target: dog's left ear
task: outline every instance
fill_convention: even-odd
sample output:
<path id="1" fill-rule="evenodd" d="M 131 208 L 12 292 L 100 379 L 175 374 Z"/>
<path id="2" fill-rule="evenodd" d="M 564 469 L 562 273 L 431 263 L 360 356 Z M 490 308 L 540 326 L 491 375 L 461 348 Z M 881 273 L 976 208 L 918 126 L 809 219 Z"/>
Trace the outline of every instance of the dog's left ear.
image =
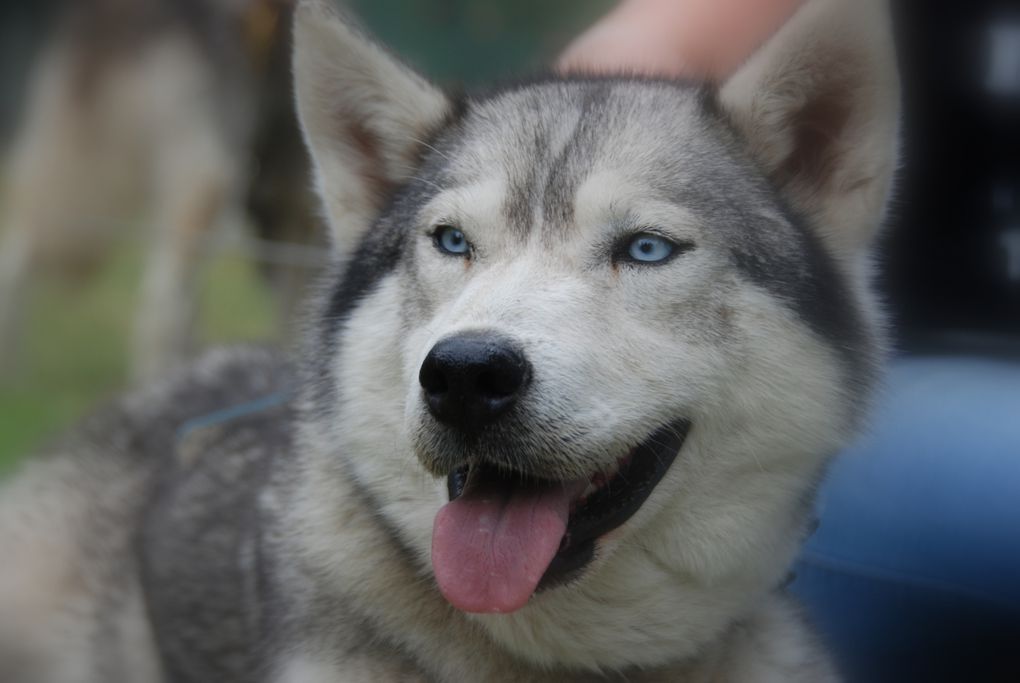
<path id="1" fill-rule="evenodd" d="M 811 0 L 721 88 L 720 102 L 749 143 L 752 154 L 795 209 L 817 228 L 832 254 L 839 258 L 850 259 L 868 244 L 882 222 L 897 161 L 899 86 L 888 11 L 884 0 Z"/>
<path id="2" fill-rule="evenodd" d="M 427 136 L 445 120 L 452 106 L 445 94 L 358 31 L 347 19 L 341 17 L 330 0 L 301 0 L 295 15 L 294 67 L 297 108 L 305 138 L 314 163 L 318 192 L 324 202 L 335 248 L 344 255 L 350 252 L 374 220 L 392 191 L 412 174 Z"/>

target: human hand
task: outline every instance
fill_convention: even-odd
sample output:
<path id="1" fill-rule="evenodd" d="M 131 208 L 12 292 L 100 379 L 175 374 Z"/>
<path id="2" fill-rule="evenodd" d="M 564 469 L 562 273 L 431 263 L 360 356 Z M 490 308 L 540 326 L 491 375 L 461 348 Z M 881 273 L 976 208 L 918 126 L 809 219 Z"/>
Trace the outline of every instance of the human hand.
<path id="1" fill-rule="evenodd" d="M 722 80 L 734 72 L 747 57 L 788 19 L 804 0 L 625 0 L 569 45 L 558 62 L 558 70 L 604 73 L 633 73 L 669 77 L 690 77 Z"/>

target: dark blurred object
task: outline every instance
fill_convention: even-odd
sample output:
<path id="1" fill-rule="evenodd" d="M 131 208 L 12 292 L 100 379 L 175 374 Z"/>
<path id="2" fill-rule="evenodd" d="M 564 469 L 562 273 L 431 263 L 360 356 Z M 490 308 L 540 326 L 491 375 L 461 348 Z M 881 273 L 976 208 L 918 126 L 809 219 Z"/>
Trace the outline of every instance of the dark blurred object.
<path id="1" fill-rule="evenodd" d="M 986 681 L 991 683 L 1020 681 L 1020 582 L 1017 522 L 1020 517 L 1020 430 L 1016 419 L 1020 406 L 1020 6 L 1016 0 L 895 0 L 905 96 L 903 169 L 886 239 L 879 252 L 900 357 L 893 363 L 870 435 L 836 462 L 820 491 L 821 528 L 806 544 L 792 588 L 836 656 L 849 683 Z"/>
<path id="2" fill-rule="evenodd" d="M 286 326 L 294 323 L 309 282 L 325 261 L 328 248 L 318 220 L 319 200 L 313 195 L 309 161 L 295 112 L 291 71 L 292 38 L 290 28 L 290 0 L 277 0 L 277 6 L 283 9 L 271 36 L 264 36 L 265 47 L 254 57 L 261 85 L 256 93 L 259 116 L 255 123 L 251 149 L 251 165 L 245 205 L 258 237 L 267 245 L 276 244 L 275 255 L 267 253 L 261 261 L 262 273 L 273 285 L 279 296 L 279 308 L 284 314 L 280 322 Z M 300 247 L 317 247 L 321 253 L 311 256 L 315 252 Z M 287 246 L 293 255 L 288 257 Z"/>
<path id="3" fill-rule="evenodd" d="M 884 277 L 900 347 L 906 351 L 955 350 L 1020 354 L 1020 5 L 1014 0 L 900 0 L 896 6 L 905 93 L 903 173 L 882 255 Z"/>
<path id="4" fill-rule="evenodd" d="M 61 0 L 6 0 L 0 3 L 0 89 L 0 148 L 6 140 L 15 122 L 31 66 L 43 42 L 49 21 Z"/>
<path id="5" fill-rule="evenodd" d="M 835 462 L 819 495 L 821 523 L 803 550 L 793 588 L 843 670 L 847 683 L 956 683 L 966 681 L 988 683 L 1020 681 L 1020 662 L 1015 649 L 1020 640 L 1020 550 L 1016 527 L 1020 515 L 1020 420 L 1020 362 L 957 354 L 946 356 L 903 357 L 893 363 L 869 434 Z"/>

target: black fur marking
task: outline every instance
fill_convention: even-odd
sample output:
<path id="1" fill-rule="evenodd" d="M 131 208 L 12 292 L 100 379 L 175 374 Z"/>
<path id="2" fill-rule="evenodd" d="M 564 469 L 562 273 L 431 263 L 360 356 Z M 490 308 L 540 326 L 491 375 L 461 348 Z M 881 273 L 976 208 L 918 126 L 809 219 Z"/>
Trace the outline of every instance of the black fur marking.
<path id="1" fill-rule="evenodd" d="M 872 381 L 876 370 L 868 359 L 873 355 L 870 333 L 834 258 L 827 251 L 812 226 L 786 205 L 781 191 L 770 182 L 747 156 L 742 139 L 710 96 L 703 99 L 701 109 L 705 121 L 721 145 L 717 149 L 729 152 L 728 158 L 707 166 L 713 169 L 694 187 L 685 189 L 678 203 L 695 211 L 706 224 L 725 235 L 735 265 L 753 283 L 772 293 L 840 354 L 847 366 L 848 373 L 864 390 Z M 749 209 L 770 206 L 777 213 L 774 219 L 751 213 Z M 738 201 L 740 194 L 749 198 L 746 202 Z"/>
<path id="2" fill-rule="evenodd" d="M 852 371 L 849 376 L 865 384 L 869 383 L 874 372 L 867 360 L 871 351 L 866 327 L 833 258 L 826 252 L 817 236 L 796 217 L 789 216 L 790 223 L 796 228 L 797 247 L 804 268 L 801 272 L 787 260 L 770 258 L 768 250 L 761 244 L 755 244 L 753 237 L 747 247 L 736 246 L 733 250 L 734 262 L 752 281 L 777 295 L 789 303 L 800 318 L 837 350 Z"/>
<path id="3" fill-rule="evenodd" d="M 544 124 L 540 105 L 536 102 L 530 102 L 526 117 L 510 128 L 516 146 L 522 151 L 521 158 L 531 160 L 530 164 L 524 168 L 514 165 L 509 165 L 506 170 L 506 179 L 507 193 L 502 210 L 508 224 L 515 234 L 523 238 L 530 232 L 534 218 L 533 212 L 539 192 L 540 172 L 543 166 L 542 160 L 546 158 L 550 140 L 550 132 Z"/>
<path id="4" fill-rule="evenodd" d="M 326 275 L 327 295 L 319 313 L 319 334 L 309 336 L 311 342 L 306 347 L 308 384 L 315 387 L 312 397 L 318 407 L 324 410 L 336 400 L 338 390 L 328 379 L 334 375 L 329 365 L 336 352 L 337 339 L 343 327 L 354 310 L 387 276 L 397 270 L 412 242 L 406 239 L 407 232 L 413 226 L 420 207 L 437 193 L 448 156 L 442 149 L 444 134 L 458 126 L 466 111 L 464 97 L 454 97 L 449 114 L 438 128 L 426 137 L 419 151 L 420 161 L 418 168 L 411 173 L 411 180 L 392 191 L 379 217 L 365 233 L 353 254 L 344 262 L 335 262 Z"/>
<path id="5" fill-rule="evenodd" d="M 583 169 L 589 168 L 596 152 L 599 128 L 603 125 L 605 117 L 604 104 L 609 94 L 609 85 L 600 84 L 584 91 L 578 122 L 569 141 L 559 155 L 550 164 L 542 204 L 543 217 L 546 225 L 554 230 L 570 224 L 574 221 L 574 206 L 577 189 L 587 176 Z"/>
<path id="6" fill-rule="evenodd" d="M 369 232 L 369 237 L 362 242 L 346 264 L 334 264 L 325 277 L 336 282 L 329 292 L 320 321 L 318 334 L 309 335 L 305 350 L 306 368 L 305 386 L 311 389 L 311 398 L 318 412 L 328 415 L 332 406 L 338 399 L 339 388 L 333 384 L 334 376 L 331 364 L 337 352 L 338 335 L 354 310 L 379 284 L 386 276 L 397 269 L 402 253 L 401 229 L 392 225 L 379 224 Z"/>
<path id="7" fill-rule="evenodd" d="M 597 129 L 602 121 L 598 105 L 604 101 L 609 91 L 609 84 L 599 84 L 583 90 L 578 121 L 566 143 L 555 157 L 550 156 L 556 151 L 550 149 L 551 131 L 541 126 L 528 130 L 519 131 L 522 146 L 528 147 L 527 157 L 533 162 L 521 175 L 508 178 L 508 195 L 503 210 L 511 227 L 522 236 L 528 234 L 536 217 L 532 211 L 540 205 L 544 222 L 556 228 L 572 222 L 576 189 L 585 176 L 582 170 L 593 155 L 597 140 Z M 538 102 L 531 105 L 537 108 Z"/>
<path id="8" fill-rule="evenodd" d="M 319 340 L 326 348 L 335 348 L 335 337 L 356 307 L 379 283 L 385 276 L 397 270 L 403 251 L 403 231 L 399 225 L 385 221 L 379 221 L 349 259 L 343 269 L 343 273 L 332 290 L 323 319 L 324 323 Z M 335 271 L 331 278 L 336 279 Z"/>
<path id="9" fill-rule="evenodd" d="M 605 132 L 605 105 L 609 101 L 614 85 L 638 82 L 694 93 L 698 100 L 707 99 L 707 88 L 699 82 L 672 80 L 652 77 L 617 75 L 604 76 L 595 74 L 565 77 L 543 72 L 531 78 L 508 82 L 474 94 L 469 102 L 476 107 L 517 91 L 557 84 L 580 86 L 574 96 L 580 95 L 578 122 L 565 145 L 555 158 L 550 157 L 550 132 L 541 124 L 543 116 L 537 114 L 534 119 L 540 123 L 532 128 L 522 126 L 514 131 L 522 151 L 521 157 L 531 159 L 531 165 L 525 169 L 516 169 L 507 176 L 508 189 L 503 211 L 512 230 L 523 237 L 529 233 L 536 218 L 534 211 L 538 207 L 546 225 L 555 230 L 572 223 L 576 190 L 586 175 L 585 171 L 596 156 L 601 133 Z M 541 103 L 533 102 L 531 108 L 539 108 Z"/>
<path id="10" fill-rule="evenodd" d="M 450 98 L 450 111 L 437 128 L 426 135 L 418 151 L 418 167 L 411 172 L 411 179 L 398 187 L 392 188 L 384 202 L 378 218 L 366 232 L 352 256 L 344 263 L 335 265 L 327 278 L 336 284 L 330 291 L 324 315 L 325 323 L 317 340 L 332 349 L 335 336 L 354 308 L 381 280 L 385 275 L 396 270 L 401 258 L 405 233 L 412 224 L 419 208 L 438 192 L 435 184 L 440 184 L 447 158 L 442 140 L 448 132 L 458 127 L 467 111 L 467 102 L 463 94 L 455 93 Z"/>

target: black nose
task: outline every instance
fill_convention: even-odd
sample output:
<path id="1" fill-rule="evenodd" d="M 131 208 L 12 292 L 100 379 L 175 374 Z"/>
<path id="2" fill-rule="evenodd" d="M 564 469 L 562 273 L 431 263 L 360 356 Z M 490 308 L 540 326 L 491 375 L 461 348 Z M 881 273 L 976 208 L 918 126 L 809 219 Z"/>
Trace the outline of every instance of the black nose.
<path id="1" fill-rule="evenodd" d="M 531 375 L 530 365 L 522 352 L 507 340 L 491 333 L 467 333 L 445 339 L 434 346 L 421 367 L 419 377 L 426 403 L 432 415 L 442 423 L 467 431 L 474 431 L 491 422 L 511 408 L 528 383 Z"/>

